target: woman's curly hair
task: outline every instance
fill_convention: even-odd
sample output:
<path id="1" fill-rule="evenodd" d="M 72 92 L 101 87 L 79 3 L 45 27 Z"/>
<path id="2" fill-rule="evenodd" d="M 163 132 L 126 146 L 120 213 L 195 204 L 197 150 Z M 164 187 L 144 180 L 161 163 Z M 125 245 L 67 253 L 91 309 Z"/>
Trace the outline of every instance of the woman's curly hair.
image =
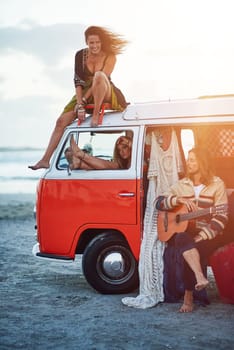
<path id="1" fill-rule="evenodd" d="M 122 36 L 107 29 L 107 28 L 95 26 L 91 26 L 86 29 L 85 34 L 85 39 L 87 44 L 88 37 L 91 35 L 95 35 L 99 36 L 102 45 L 102 49 L 105 53 L 109 54 L 113 54 L 116 55 L 122 53 L 124 48 L 129 42 L 122 37 Z"/>

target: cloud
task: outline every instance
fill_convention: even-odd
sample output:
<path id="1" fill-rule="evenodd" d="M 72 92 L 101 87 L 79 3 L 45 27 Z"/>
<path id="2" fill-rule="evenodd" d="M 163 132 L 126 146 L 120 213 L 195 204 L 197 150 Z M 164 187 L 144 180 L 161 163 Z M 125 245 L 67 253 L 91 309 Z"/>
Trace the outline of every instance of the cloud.
<path id="1" fill-rule="evenodd" d="M 19 98 L 26 96 L 36 96 L 52 94 L 57 97 L 62 97 L 72 87 L 74 60 L 75 52 L 79 49 L 84 46 L 84 26 L 80 24 L 57 24 L 46 26 L 41 26 L 34 22 L 25 20 L 16 26 L 6 27 L 0 27 L 0 79 L 1 83 L 0 88 L 0 98 L 5 99 Z"/>
<path id="2" fill-rule="evenodd" d="M 192 97 L 204 94 L 229 93 L 233 91 L 234 72 L 233 67 L 234 49 L 232 37 L 233 29 L 232 12 L 224 5 L 215 7 L 212 1 L 212 8 L 200 0 L 193 3 L 193 8 L 187 5 L 187 14 L 184 7 L 172 1 L 165 1 L 158 7 L 156 13 L 151 11 L 151 7 L 133 5 L 137 16 L 131 16 L 129 2 L 123 14 L 118 16 L 116 11 L 109 11 L 106 17 L 99 2 L 89 1 L 89 5 L 93 10 L 86 10 L 79 4 L 60 9 L 61 17 L 68 9 L 70 14 L 59 20 L 55 13 L 49 11 L 47 4 L 29 2 L 12 7 L 18 24 L 5 26 L 0 26 L 0 123 L 5 126 L 0 130 L 0 146 L 8 146 L 12 143 L 21 146 L 34 145 L 45 146 L 55 122 L 63 107 L 69 100 L 74 92 L 73 81 L 74 56 L 76 51 L 84 46 L 84 31 L 87 26 L 81 24 L 84 17 L 87 22 L 91 23 L 90 14 L 100 22 L 94 24 L 106 25 L 102 18 L 108 21 L 107 26 L 118 32 L 123 33 L 131 42 L 125 53 L 119 56 L 117 64 L 112 76 L 114 82 L 124 93 L 129 102 L 138 102 L 177 97 Z M 0 23 L 6 23 L 5 19 L 11 23 L 12 11 L 8 4 L 9 12 L 0 11 Z M 43 25 L 46 16 L 51 18 L 50 24 Z M 70 13 L 73 17 L 71 23 L 63 23 L 71 19 Z M 23 9 L 21 17 L 16 16 Z M 222 15 L 225 20 L 219 22 Z M 57 23 L 51 24 L 55 19 Z"/>
<path id="3" fill-rule="evenodd" d="M 1 105 L 0 116 L 1 125 L 5 125 L 4 134 L 1 129 L 1 144 L 6 146 L 10 142 L 20 145 L 37 144 L 41 145 L 44 144 L 57 118 L 61 112 L 64 106 L 69 100 L 74 92 L 73 83 L 73 78 L 74 56 L 76 51 L 84 46 L 84 26 L 79 24 L 57 24 L 46 26 L 41 26 L 33 22 L 25 21 L 18 26 L 6 27 L 0 27 L 0 103 Z M 40 137 L 35 139 L 35 129 Z M 32 130 L 28 133 L 27 134 L 27 130 Z M 5 121 L 11 121 L 9 124 Z M 9 135 L 13 136 L 9 139 Z"/>
<path id="4" fill-rule="evenodd" d="M 30 21 L 23 21 L 20 25 L 11 27 L 0 27 L 0 51 L 2 55 L 12 49 L 31 55 L 35 56 L 45 63 L 50 65 L 55 64 L 70 51 L 74 51 L 84 44 L 84 25 L 79 24 L 65 23 L 56 24 L 48 26 L 42 26 Z"/>
<path id="5" fill-rule="evenodd" d="M 69 100 L 70 96 L 64 96 L 63 99 L 57 99 L 50 95 L 48 96 L 35 96 L 16 98 L 12 97 L 12 100 L 1 101 L 0 120 L 0 124 L 3 126 L 0 131 L 0 147 L 14 145 L 21 146 L 27 146 L 31 145 L 35 147 L 45 147 L 48 141 L 51 132 L 55 124 L 56 119 L 62 111 L 63 107 Z"/>

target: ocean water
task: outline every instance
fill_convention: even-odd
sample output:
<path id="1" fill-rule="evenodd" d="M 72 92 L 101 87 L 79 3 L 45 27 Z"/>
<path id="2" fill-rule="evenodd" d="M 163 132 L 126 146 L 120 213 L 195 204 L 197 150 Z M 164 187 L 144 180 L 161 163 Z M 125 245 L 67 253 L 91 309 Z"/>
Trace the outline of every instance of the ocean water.
<path id="1" fill-rule="evenodd" d="M 34 217 L 34 208 L 36 196 L 36 189 L 39 178 L 44 170 L 39 170 L 35 171 L 28 169 L 28 165 L 31 165 L 41 158 L 44 150 L 38 149 L 16 148 L 0 148 L 0 219 L 12 219 L 30 217 Z"/>
<path id="2" fill-rule="evenodd" d="M 28 169 L 28 165 L 31 165 L 41 158 L 44 150 L 38 149 L 16 148 L 0 148 L 0 194 L 5 193 L 3 194 L 9 193 L 14 194 L 23 193 L 35 193 L 36 187 L 41 174 L 45 170 L 39 170 L 35 171 Z"/>

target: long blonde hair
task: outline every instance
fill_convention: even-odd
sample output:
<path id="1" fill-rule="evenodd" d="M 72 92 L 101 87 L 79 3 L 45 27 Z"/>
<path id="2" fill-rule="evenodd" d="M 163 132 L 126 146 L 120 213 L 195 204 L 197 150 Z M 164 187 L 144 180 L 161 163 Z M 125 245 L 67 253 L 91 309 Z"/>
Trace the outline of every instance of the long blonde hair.
<path id="1" fill-rule="evenodd" d="M 122 136 L 118 138 L 115 144 L 114 152 L 113 157 L 115 162 L 116 161 L 121 169 L 126 169 L 129 167 L 131 160 L 131 156 L 127 159 L 122 159 L 120 155 L 118 146 L 121 145 L 127 145 L 131 152 L 132 146 L 132 138 L 131 138 L 127 136 Z"/>
<path id="2" fill-rule="evenodd" d="M 85 39 L 87 44 L 88 37 L 91 35 L 95 35 L 99 36 L 102 45 L 102 49 L 105 53 L 109 54 L 113 54 L 115 55 L 119 54 L 123 52 L 123 50 L 128 43 L 128 41 L 124 39 L 123 38 L 122 36 L 107 29 L 107 28 L 95 26 L 91 26 L 86 29 L 85 34 Z"/>

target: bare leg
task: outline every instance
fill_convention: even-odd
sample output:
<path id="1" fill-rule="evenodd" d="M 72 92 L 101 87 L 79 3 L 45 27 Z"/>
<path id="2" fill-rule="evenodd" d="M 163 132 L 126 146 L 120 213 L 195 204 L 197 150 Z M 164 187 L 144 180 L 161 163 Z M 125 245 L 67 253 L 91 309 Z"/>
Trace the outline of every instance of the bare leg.
<path id="1" fill-rule="evenodd" d="M 42 158 L 35 165 L 31 166 L 28 167 L 32 169 L 33 170 L 35 170 L 43 168 L 49 168 L 49 164 L 51 157 L 59 142 L 63 134 L 65 127 L 69 125 L 75 118 L 75 114 L 72 110 L 61 115 L 58 119 L 56 123 L 56 125 L 52 133 L 49 143 L 45 152 Z"/>
<path id="2" fill-rule="evenodd" d="M 77 161 L 79 158 L 81 161 L 79 167 L 79 169 L 87 169 L 85 170 L 92 169 L 118 169 L 119 167 L 118 163 L 116 162 L 112 162 L 93 156 L 86 153 L 82 150 L 79 147 L 76 143 L 73 136 L 71 136 L 70 143 L 73 155 L 73 163 Z"/>
<path id="3" fill-rule="evenodd" d="M 81 159 L 74 156 L 73 155 L 72 161 L 70 167 L 71 170 L 79 169 L 81 164 Z"/>
<path id="4" fill-rule="evenodd" d="M 70 146 L 72 150 L 73 157 L 80 158 L 80 159 L 84 158 L 85 152 L 84 154 L 84 150 L 83 152 L 76 143 L 74 139 L 74 138 L 73 134 L 70 139 Z"/>
<path id="5" fill-rule="evenodd" d="M 98 125 L 100 108 L 104 100 L 109 101 L 111 97 L 111 90 L 110 83 L 106 76 L 103 72 L 96 72 L 93 81 L 92 89 L 92 93 L 94 100 L 94 108 L 92 118 L 91 126 L 95 127 Z"/>
<path id="6" fill-rule="evenodd" d="M 65 153 L 65 156 L 69 164 L 69 166 L 71 170 L 80 169 L 84 169 L 86 170 L 91 169 L 86 163 L 82 162 L 82 158 L 83 158 L 85 154 L 84 153 L 78 146 L 75 141 L 73 136 L 71 136 L 70 143 L 71 146 L 69 147 Z"/>
<path id="7" fill-rule="evenodd" d="M 194 273 L 196 278 L 197 284 L 196 282 L 195 289 L 198 291 L 203 289 L 207 286 L 209 282 L 208 281 L 203 274 L 200 262 L 200 256 L 198 250 L 195 248 L 191 248 L 193 249 L 188 250 L 183 253 L 183 256 L 185 260 L 188 264 Z"/>
<path id="8" fill-rule="evenodd" d="M 184 299 L 184 300 L 183 304 L 179 310 L 179 312 L 187 313 L 188 312 L 192 312 L 193 310 L 193 292 L 189 290 L 185 290 Z"/>

